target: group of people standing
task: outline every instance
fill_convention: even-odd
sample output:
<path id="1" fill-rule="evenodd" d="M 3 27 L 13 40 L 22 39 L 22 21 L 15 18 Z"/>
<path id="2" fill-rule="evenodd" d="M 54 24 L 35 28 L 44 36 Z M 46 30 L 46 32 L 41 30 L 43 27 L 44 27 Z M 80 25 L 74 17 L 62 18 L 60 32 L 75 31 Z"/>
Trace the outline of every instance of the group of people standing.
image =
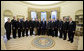
<path id="1" fill-rule="evenodd" d="M 69 40 L 72 44 L 74 36 L 76 27 L 76 25 L 75 21 L 72 21 L 72 18 L 69 18 L 69 21 L 67 22 L 65 17 L 62 22 L 61 18 L 60 20 L 56 19 L 58 20 L 52 19 L 48 18 L 50 19 L 48 21 L 44 21 L 44 18 L 42 22 L 40 19 L 35 19 L 35 21 L 31 20 L 28 19 L 28 17 L 26 21 L 23 17 L 23 19 L 21 22 L 19 18 L 17 18 L 17 21 L 14 16 L 13 19 L 10 21 L 9 17 L 8 20 L 5 24 L 6 34 L 8 40 L 10 40 L 11 30 L 12 29 L 12 33 L 14 40 L 16 37 L 16 33 L 18 33 L 18 35 L 19 39 L 22 35 L 24 37 L 25 36 L 29 36 L 28 31 L 29 29 L 30 31 L 30 36 L 32 36 L 33 34 L 34 28 L 36 31 L 35 32 L 36 34 L 35 35 L 46 35 L 54 37 L 58 37 L 58 30 L 60 33 L 59 38 L 63 38 L 63 40 L 66 40 L 67 36 L 67 32 L 68 34 L 68 40 L 69 38 L 68 42 Z M 12 28 L 11 27 L 12 25 Z"/>

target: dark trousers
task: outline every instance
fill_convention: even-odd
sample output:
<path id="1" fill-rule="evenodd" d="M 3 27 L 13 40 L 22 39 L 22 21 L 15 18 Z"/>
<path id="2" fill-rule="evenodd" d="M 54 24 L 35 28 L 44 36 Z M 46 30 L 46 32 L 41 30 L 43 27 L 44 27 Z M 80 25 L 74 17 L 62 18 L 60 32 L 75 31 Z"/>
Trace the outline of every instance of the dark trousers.
<path id="1" fill-rule="evenodd" d="M 51 30 L 47 29 L 47 33 L 48 37 L 50 33 L 49 31 Z"/>
<path id="2" fill-rule="evenodd" d="M 37 31 L 38 33 L 36 34 L 40 35 L 41 33 L 41 28 L 37 29 Z"/>
<path id="3" fill-rule="evenodd" d="M 71 42 L 73 42 L 74 35 L 73 31 L 68 31 L 68 37 Z"/>
<path id="4" fill-rule="evenodd" d="M 21 35 L 21 29 L 18 29 L 18 36 L 20 39 Z"/>
<path id="5" fill-rule="evenodd" d="M 7 40 L 10 40 L 10 37 L 11 31 L 6 31 L 6 34 Z"/>
<path id="6" fill-rule="evenodd" d="M 40 35 L 42 35 L 42 27 L 40 30 Z"/>
<path id="7" fill-rule="evenodd" d="M 28 36 L 28 29 L 26 29 L 26 36 Z"/>
<path id="8" fill-rule="evenodd" d="M 66 40 L 67 36 L 67 31 L 63 31 L 63 34 L 64 38 L 62 39 Z"/>
<path id="9" fill-rule="evenodd" d="M 22 29 L 22 35 L 24 38 L 25 30 L 25 29 Z"/>
<path id="10" fill-rule="evenodd" d="M 55 32 L 53 27 L 51 30 L 51 36 L 54 37 Z"/>
<path id="11" fill-rule="evenodd" d="M 38 27 L 35 27 L 36 31 L 35 29 L 35 35 L 38 35 Z"/>
<path id="12" fill-rule="evenodd" d="M 13 29 L 13 38 L 16 38 L 16 29 Z"/>
<path id="13" fill-rule="evenodd" d="M 54 36 L 57 37 L 58 35 L 58 30 L 59 29 L 55 28 L 55 32 Z"/>
<path id="14" fill-rule="evenodd" d="M 43 27 L 42 31 L 42 35 L 45 35 L 45 29 Z"/>
<path id="15" fill-rule="evenodd" d="M 47 34 L 49 37 L 51 33 L 51 29 L 47 29 Z"/>
<path id="16" fill-rule="evenodd" d="M 33 28 L 30 28 L 30 35 L 33 35 Z"/>
<path id="17" fill-rule="evenodd" d="M 63 35 L 62 34 L 62 30 L 59 30 L 60 34 L 59 38 L 60 37 L 61 39 Z"/>
<path id="18" fill-rule="evenodd" d="M 48 36 L 52 36 L 52 29 L 48 29 Z"/>

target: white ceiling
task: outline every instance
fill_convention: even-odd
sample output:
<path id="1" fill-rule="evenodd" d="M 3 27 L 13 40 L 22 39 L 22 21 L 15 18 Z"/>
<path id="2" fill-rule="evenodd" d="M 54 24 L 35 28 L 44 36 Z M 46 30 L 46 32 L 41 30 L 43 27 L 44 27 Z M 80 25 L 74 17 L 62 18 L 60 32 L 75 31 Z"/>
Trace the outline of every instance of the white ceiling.
<path id="1" fill-rule="evenodd" d="M 24 1 L 24 2 L 33 4 L 42 5 L 46 5 L 58 3 L 63 1 Z"/>

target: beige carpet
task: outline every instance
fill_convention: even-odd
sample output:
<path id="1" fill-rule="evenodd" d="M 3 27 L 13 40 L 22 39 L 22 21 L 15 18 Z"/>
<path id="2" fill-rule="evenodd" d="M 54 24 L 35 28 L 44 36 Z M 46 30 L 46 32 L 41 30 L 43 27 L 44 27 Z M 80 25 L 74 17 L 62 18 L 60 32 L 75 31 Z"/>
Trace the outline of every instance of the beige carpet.
<path id="1" fill-rule="evenodd" d="M 36 48 L 36 47 L 31 44 L 33 43 L 31 43 L 34 38 L 39 37 L 37 36 L 27 36 L 29 37 L 24 37 L 13 39 L 13 38 L 7 41 L 7 47 L 5 47 L 9 50 L 76 50 L 77 48 L 77 44 L 78 44 L 76 35 L 74 38 L 74 42 L 72 43 L 71 43 L 66 40 L 61 39 L 58 37 L 54 37 L 48 36 L 51 37 L 55 42 L 55 44 L 52 48 L 48 49 L 42 49 Z"/>

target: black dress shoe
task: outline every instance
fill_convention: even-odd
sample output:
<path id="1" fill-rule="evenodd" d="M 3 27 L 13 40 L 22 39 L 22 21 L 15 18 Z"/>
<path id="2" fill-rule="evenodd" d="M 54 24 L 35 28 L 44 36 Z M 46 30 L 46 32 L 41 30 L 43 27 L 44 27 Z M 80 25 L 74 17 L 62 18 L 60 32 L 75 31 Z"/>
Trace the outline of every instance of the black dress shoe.
<path id="1" fill-rule="evenodd" d="M 52 37 L 54 37 L 53 35 Z"/>
<path id="2" fill-rule="evenodd" d="M 34 35 L 37 36 L 37 34 Z"/>
<path id="3" fill-rule="evenodd" d="M 58 37 L 61 38 L 63 37 Z"/>
<path id="4" fill-rule="evenodd" d="M 73 41 L 70 42 L 73 43 Z"/>
<path id="5" fill-rule="evenodd" d="M 66 40 L 69 41 L 71 40 Z"/>
<path id="6" fill-rule="evenodd" d="M 47 36 L 49 36 L 48 34 Z"/>
<path id="7" fill-rule="evenodd" d="M 56 35 L 55 37 L 57 37 Z"/>
<path id="8" fill-rule="evenodd" d="M 8 40 L 10 40 L 9 38 Z"/>
<path id="9" fill-rule="evenodd" d="M 15 37 L 14 39 L 16 39 Z"/>
<path id="10" fill-rule="evenodd" d="M 67 39 L 62 39 L 65 40 Z"/>
<path id="11" fill-rule="evenodd" d="M 12 39 L 11 36 L 10 39 Z"/>

